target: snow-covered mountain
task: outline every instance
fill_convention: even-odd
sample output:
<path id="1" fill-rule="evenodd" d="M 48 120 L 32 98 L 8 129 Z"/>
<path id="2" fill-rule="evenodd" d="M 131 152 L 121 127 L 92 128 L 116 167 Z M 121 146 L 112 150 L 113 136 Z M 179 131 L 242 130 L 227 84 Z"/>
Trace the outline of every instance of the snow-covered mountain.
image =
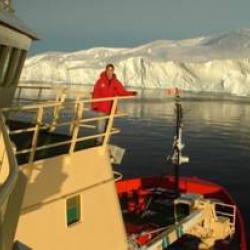
<path id="1" fill-rule="evenodd" d="M 164 40 L 154 42 L 134 48 L 106 48 L 102 47 L 70 53 L 58 52 L 50 52 L 34 56 L 27 59 L 21 77 L 21 82 L 40 82 L 88 84 L 94 83 L 101 71 L 107 63 L 111 63 L 115 64 L 118 78 L 128 86 L 147 88 L 165 88 L 175 86 L 191 91 L 198 91 L 221 92 L 245 96 L 250 94 L 250 29 L 241 29 L 241 30 L 209 37 L 201 37 L 190 39 L 176 41 Z"/>

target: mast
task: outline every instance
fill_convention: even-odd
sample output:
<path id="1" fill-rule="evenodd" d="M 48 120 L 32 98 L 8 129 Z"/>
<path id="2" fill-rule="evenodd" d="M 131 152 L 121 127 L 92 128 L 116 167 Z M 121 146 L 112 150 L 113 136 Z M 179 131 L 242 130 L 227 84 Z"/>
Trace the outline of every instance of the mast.
<path id="1" fill-rule="evenodd" d="M 175 97 L 176 117 L 176 123 L 174 140 L 173 145 L 172 152 L 168 157 L 168 161 L 169 159 L 172 163 L 174 167 L 174 176 L 175 180 L 174 189 L 175 197 L 179 197 L 180 196 L 179 183 L 179 179 L 180 173 L 179 169 L 182 164 L 190 162 L 189 161 L 189 157 L 183 155 L 182 152 L 184 145 L 182 141 L 182 137 L 183 119 L 183 110 L 180 99 L 180 93 L 179 89 L 176 88 L 174 91 Z"/>

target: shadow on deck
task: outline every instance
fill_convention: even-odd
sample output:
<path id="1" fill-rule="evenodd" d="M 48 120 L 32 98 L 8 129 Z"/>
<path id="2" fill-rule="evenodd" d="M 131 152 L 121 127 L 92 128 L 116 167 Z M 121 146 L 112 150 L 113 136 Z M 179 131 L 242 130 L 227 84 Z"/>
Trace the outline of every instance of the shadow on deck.
<path id="1" fill-rule="evenodd" d="M 53 132 L 49 132 L 48 130 L 40 130 L 38 138 L 37 147 L 54 143 L 62 142 L 66 141 L 71 140 L 72 137 L 66 134 L 57 133 Z M 70 141 L 68 144 L 55 147 L 46 149 L 43 149 L 36 151 L 34 160 L 38 160 L 45 159 L 68 153 L 70 146 Z M 11 139 L 15 144 L 18 151 L 27 149 L 31 148 L 32 141 L 33 135 L 33 131 L 29 132 L 18 134 L 14 134 L 10 135 Z M 34 124 L 20 121 L 8 120 L 7 123 L 10 130 L 25 129 L 34 127 Z M 96 140 L 94 139 L 85 141 L 77 142 L 75 147 L 75 151 L 77 151 L 97 146 Z M 27 163 L 29 159 L 29 153 L 23 153 L 16 156 L 18 164 L 21 165 Z"/>

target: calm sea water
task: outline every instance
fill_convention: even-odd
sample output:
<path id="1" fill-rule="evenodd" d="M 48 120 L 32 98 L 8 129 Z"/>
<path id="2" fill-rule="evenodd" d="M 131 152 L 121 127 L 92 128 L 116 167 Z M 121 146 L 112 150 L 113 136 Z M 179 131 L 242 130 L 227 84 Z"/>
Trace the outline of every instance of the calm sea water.
<path id="1" fill-rule="evenodd" d="M 184 153 L 190 157 L 190 162 L 181 167 L 181 175 L 186 176 L 195 176 L 209 180 L 225 187 L 233 196 L 242 212 L 249 237 L 250 239 L 250 98 L 240 98 L 217 95 L 191 94 L 185 94 L 182 99 L 182 104 L 184 111 L 184 142 L 185 144 Z M 119 108 L 128 113 L 128 117 L 116 121 L 115 125 L 122 130 L 120 134 L 113 137 L 111 142 L 125 148 L 126 152 L 125 156 L 121 165 L 116 167 L 118 171 L 122 172 L 125 178 L 141 176 L 152 176 L 171 174 L 172 166 L 166 160 L 172 148 L 175 124 L 174 100 L 166 96 L 165 91 L 149 90 L 144 91 L 140 91 L 138 98 L 123 103 Z"/>
<path id="2" fill-rule="evenodd" d="M 186 164 L 181 167 L 181 175 L 186 176 L 197 176 L 217 183 L 225 187 L 232 195 L 237 202 L 243 214 L 249 237 L 250 237 L 250 99 L 222 97 L 192 96 L 183 96 L 182 102 L 184 113 L 184 137 L 185 147 L 184 151 L 190 158 L 190 163 Z M 161 175 L 171 173 L 171 166 L 166 160 L 172 146 L 175 122 L 174 103 L 172 99 L 165 98 L 160 94 L 144 95 L 146 97 L 138 99 L 122 105 L 121 109 L 128 112 L 129 116 L 116 122 L 116 126 L 122 128 L 122 133 L 113 137 L 112 142 L 126 148 L 126 154 L 121 165 L 116 169 L 122 172 L 126 178 L 140 176 Z"/>

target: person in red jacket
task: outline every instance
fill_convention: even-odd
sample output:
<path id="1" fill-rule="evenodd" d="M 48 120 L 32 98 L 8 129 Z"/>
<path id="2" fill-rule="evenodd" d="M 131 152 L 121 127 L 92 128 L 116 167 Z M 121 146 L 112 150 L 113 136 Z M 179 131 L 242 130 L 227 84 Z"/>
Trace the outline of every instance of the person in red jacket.
<path id="1" fill-rule="evenodd" d="M 132 96 L 138 94 L 134 91 L 127 91 L 122 84 L 117 78 L 115 72 L 114 74 L 115 69 L 113 64 L 108 64 L 106 67 L 105 71 L 101 73 L 100 77 L 95 84 L 94 87 L 92 94 L 92 98 L 94 99 L 101 98 L 105 98 L 119 96 Z M 92 102 L 92 110 L 101 114 L 104 115 L 110 114 L 112 106 L 112 101 L 100 101 L 96 102 Z M 108 120 L 99 120 L 98 125 L 98 132 L 100 133 L 104 133 L 106 129 L 107 123 Z M 102 141 L 102 139 L 98 141 Z"/>
<path id="2" fill-rule="evenodd" d="M 92 93 L 92 97 L 93 99 L 120 96 L 127 96 L 136 95 L 136 91 L 128 91 L 124 88 L 122 84 L 117 78 L 115 73 L 114 72 L 114 66 L 113 64 L 109 64 L 106 66 L 106 70 L 101 73 L 100 77 L 97 81 L 94 86 L 94 89 Z M 100 102 L 92 102 L 92 110 L 97 112 L 101 112 L 107 114 L 109 114 L 111 110 L 112 106 L 112 101 L 104 101 Z"/>

